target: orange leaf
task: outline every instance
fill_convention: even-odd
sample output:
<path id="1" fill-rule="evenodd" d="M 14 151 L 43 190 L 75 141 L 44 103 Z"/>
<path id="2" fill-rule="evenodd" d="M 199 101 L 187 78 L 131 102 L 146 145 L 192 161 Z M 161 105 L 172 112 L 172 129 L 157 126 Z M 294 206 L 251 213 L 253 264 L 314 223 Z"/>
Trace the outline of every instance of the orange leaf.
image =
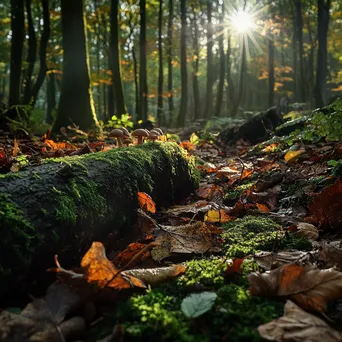
<path id="1" fill-rule="evenodd" d="M 271 210 L 264 204 L 256 203 L 256 205 L 259 210 L 259 211 L 264 212 L 268 212 Z"/>
<path id="2" fill-rule="evenodd" d="M 143 192 L 138 192 L 138 199 L 141 210 L 142 209 L 147 212 L 153 213 L 153 215 L 156 211 L 156 207 L 155 203 L 149 195 Z"/>
<path id="3" fill-rule="evenodd" d="M 118 265 L 123 265 L 128 264 L 136 254 L 146 246 L 145 244 L 137 243 L 132 243 L 128 245 L 128 246 L 125 250 L 119 253 L 115 258 L 114 262 Z M 150 256 L 150 253 L 151 252 L 147 251 L 141 255 L 138 260 L 142 261 L 146 259 Z"/>
<path id="4" fill-rule="evenodd" d="M 146 287 L 144 283 L 140 280 L 131 276 L 127 276 L 123 277 L 120 273 L 119 275 L 120 270 L 116 269 L 112 262 L 109 261 L 105 254 L 105 248 L 101 242 L 93 242 L 92 245 L 82 259 L 81 266 L 84 271 L 84 278 L 90 283 L 94 283 L 101 288 L 108 287 L 119 289 L 130 288 L 134 286 L 144 288 Z"/>
<path id="5" fill-rule="evenodd" d="M 233 264 L 228 266 L 224 273 L 226 277 L 227 276 L 230 276 L 235 273 L 241 273 L 241 267 L 245 258 L 245 257 L 243 258 L 234 258 L 232 263 Z"/>
<path id="6" fill-rule="evenodd" d="M 253 174 L 253 171 L 252 171 L 245 169 L 244 169 L 241 176 L 240 180 L 243 180 L 247 178 Z"/>

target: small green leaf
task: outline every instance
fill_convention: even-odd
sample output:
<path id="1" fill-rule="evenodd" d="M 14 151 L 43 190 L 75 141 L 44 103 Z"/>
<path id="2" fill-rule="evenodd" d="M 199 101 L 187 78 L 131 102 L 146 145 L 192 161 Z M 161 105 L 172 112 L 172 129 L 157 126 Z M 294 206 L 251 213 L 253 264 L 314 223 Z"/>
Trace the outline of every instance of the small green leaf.
<path id="1" fill-rule="evenodd" d="M 185 316 L 189 318 L 193 318 L 198 317 L 210 310 L 213 306 L 217 297 L 217 294 L 213 292 L 201 292 L 203 293 L 193 294 L 185 298 L 184 298 L 181 304 L 181 309 Z"/>

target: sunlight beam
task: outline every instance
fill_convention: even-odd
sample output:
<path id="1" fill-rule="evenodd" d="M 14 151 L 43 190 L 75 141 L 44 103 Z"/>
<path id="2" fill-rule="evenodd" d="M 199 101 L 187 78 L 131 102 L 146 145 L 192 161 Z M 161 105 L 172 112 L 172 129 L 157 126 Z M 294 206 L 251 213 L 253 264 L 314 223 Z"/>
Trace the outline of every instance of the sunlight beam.
<path id="1" fill-rule="evenodd" d="M 255 23 L 252 16 L 249 13 L 242 10 L 238 10 L 231 20 L 232 25 L 236 32 L 242 34 L 247 33 L 255 29 Z"/>

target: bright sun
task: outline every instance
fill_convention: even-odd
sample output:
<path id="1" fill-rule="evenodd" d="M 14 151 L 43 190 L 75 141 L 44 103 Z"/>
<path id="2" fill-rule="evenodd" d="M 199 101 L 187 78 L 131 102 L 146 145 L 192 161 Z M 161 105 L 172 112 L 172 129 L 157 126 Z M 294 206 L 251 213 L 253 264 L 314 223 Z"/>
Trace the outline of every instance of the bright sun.
<path id="1" fill-rule="evenodd" d="M 255 23 L 252 16 L 248 13 L 242 10 L 240 10 L 236 12 L 236 13 L 232 18 L 231 20 L 233 28 L 239 33 L 246 33 L 254 29 L 255 27 Z"/>

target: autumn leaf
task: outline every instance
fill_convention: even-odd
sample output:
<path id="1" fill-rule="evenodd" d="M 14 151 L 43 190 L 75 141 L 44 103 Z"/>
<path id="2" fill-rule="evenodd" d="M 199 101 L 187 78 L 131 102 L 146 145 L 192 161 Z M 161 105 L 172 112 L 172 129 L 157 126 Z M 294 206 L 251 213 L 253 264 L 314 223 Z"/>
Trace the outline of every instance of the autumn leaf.
<path id="1" fill-rule="evenodd" d="M 229 265 L 228 266 L 224 272 L 224 275 L 229 277 L 235 273 L 241 273 L 241 267 L 245 259 L 246 258 L 234 258 L 231 264 Z"/>
<path id="2" fill-rule="evenodd" d="M 328 302 L 333 300 L 342 299 L 342 273 L 333 268 L 321 270 L 311 266 L 301 266 L 294 264 L 290 264 L 262 274 L 258 272 L 252 273 L 247 277 L 250 285 L 250 291 L 252 295 L 271 297 L 287 297 L 295 301 L 303 308 L 307 310 L 312 310 L 320 312 L 325 312 Z"/>
<path id="3" fill-rule="evenodd" d="M 296 161 L 299 156 L 304 153 L 305 153 L 305 151 L 304 149 L 300 149 L 295 151 L 290 151 L 285 154 L 284 159 L 287 163 Z"/>
<path id="4" fill-rule="evenodd" d="M 131 276 L 124 277 L 120 272 L 120 270 L 116 269 L 113 263 L 109 261 L 105 254 L 105 248 L 101 242 L 93 242 L 92 245 L 82 259 L 81 266 L 84 271 L 84 278 L 87 282 L 95 284 L 101 288 L 108 287 L 119 289 L 130 288 L 134 286 L 144 288 L 146 287 L 144 283 L 140 280 Z"/>
<path id="5" fill-rule="evenodd" d="M 175 277 L 185 273 L 186 267 L 182 265 L 170 265 L 172 266 L 146 269 L 133 269 L 128 271 L 124 271 L 123 274 L 135 277 L 141 280 L 145 283 L 149 285 L 156 285 L 167 281 Z"/>
<path id="6" fill-rule="evenodd" d="M 257 203 L 256 204 L 256 205 L 259 211 L 264 212 L 269 212 L 270 210 L 265 204 Z"/>
<path id="7" fill-rule="evenodd" d="M 115 257 L 114 262 L 117 265 L 125 265 L 129 263 L 136 254 L 144 248 L 146 247 L 146 245 L 141 243 L 136 243 L 136 242 L 128 245 L 128 246 L 125 250 L 121 252 Z M 137 261 L 141 261 L 146 260 L 150 255 L 150 253 L 151 252 L 147 251 L 141 255 L 138 260 L 134 260 L 136 265 Z"/>
<path id="8" fill-rule="evenodd" d="M 342 342 L 342 333 L 332 328 L 324 321 L 320 318 L 302 310 L 302 309 L 292 302 L 288 300 L 285 305 L 284 310 L 284 315 L 281 317 L 258 327 L 258 331 L 263 338 L 268 340 L 286 342 L 302 341 L 319 342 Z"/>
<path id="9" fill-rule="evenodd" d="M 204 220 L 205 222 L 214 223 L 223 223 L 231 221 L 233 219 L 222 209 L 218 210 L 209 210 L 206 214 Z"/>
<path id="10" fill-rule="evenodd" d="M 143 192 L 138 192 L 138 199 L 141 210 L 142 209 L 147 212 L 153 213 L 153 215 L 156 211 L 156 207 L 155 203 L 149 195 Z"/>

